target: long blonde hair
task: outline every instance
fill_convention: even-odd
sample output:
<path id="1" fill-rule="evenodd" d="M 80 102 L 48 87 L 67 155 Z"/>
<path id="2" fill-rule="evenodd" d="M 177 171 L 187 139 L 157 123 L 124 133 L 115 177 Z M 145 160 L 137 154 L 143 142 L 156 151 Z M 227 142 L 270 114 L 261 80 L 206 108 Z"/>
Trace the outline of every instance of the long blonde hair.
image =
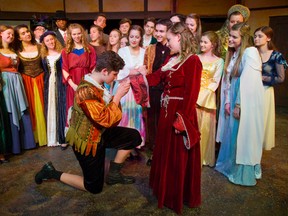
<path id="1" fill-rule="evenodd" d="M 232 71 L 231 76 L 239 76 L 239 67 L 242 57 L 244 53 L 245 49 L 252 46 L 252 42 L 250 34 L 250 29 L 249 25 L 245 22 L 243 23 L 239 23 L 232 26 L 231 31 L 239 31 L 241 38 L 241 43 L 238 57 Z M 235 48 L 232 48 L 228 47 L 228 52 L 227 50 L 224 68 L 225 70 L 225 74 L 227 74 L 227 68 L 234 53 L 236 51 Z"/>
<path id="2" fill-rule="evenodd" d="M 181 60 L 185 59 L 188 55 L 192 54 L 196 54 L 198 46 L 195 38 L 193 35 L 193 33 L 188 29 L 184 23 L 180 22 L 173 24 L 171 28 L 168 31 L 175 35 L 179 34 L 181 35 L 180 40 L 180 45 L 181 49 L 179 55 L 180 53 L 180 56 Z"/>
<path id="3" fill-rule="evenodd" d="M 44 38 L 41 44 L 41 50 L 40 48 L 41 57 L 44 58 L 47 56 L 48 56 L 48 49 L 44 42 Z M 63 47 L 59 41 L 56 37 L 56 36 L 51 34 L 53 37 L 55 41 L 55 49 L 58 53 L 62 53 L 61 52 L 63 48 Z"/>
<path id="4" fill-rule="evenodd" d="M 90 53 L 89 44 L 87 40 L 87 34 L 84 29 L 80 24 L 76 23 L 73 23 L 68 26 L 67 34 L 66 49 L 66 53 L 69 53 L 74 49 L 75 45 L 71 35 L 72 30 L 75 29 L 80 29 L 80 30 L 82 34 L 81 39 L 82 45 L 84 49 L 84 51 Z"/>

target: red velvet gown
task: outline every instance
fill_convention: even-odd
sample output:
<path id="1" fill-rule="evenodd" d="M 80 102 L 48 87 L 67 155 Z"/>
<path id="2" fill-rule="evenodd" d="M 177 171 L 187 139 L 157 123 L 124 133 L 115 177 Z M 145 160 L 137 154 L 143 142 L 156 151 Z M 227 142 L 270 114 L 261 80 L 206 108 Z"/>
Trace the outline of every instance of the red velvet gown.
<path id="1" fill-rule="evenodd" d="M 74 50 L 68 54 L 66 52 L 66 48 L 62 50 L 62 69 L 63 69 L 69 73 L 69 76 L 76 85 L 79 85 L 80 82 L 84 76 L 84 75 L 92 72 L 96 65 L 96 54 L 94 48 L 91 46 L 87 46 L 90 50 L 90 52 L 84 52 L 80 50 Z M 66 94 L 66 115 L 68 114 L 68 110 L 73 104 L 75 93 L 75 92 L 72 88 L 67 82 L 67 80 L 63 80 L 66 85 L 67 83 Z"/>
<path id="2" fill-rule="evenodd" d="M 156 86 L 162 80 L 165 86 L 162 98 L 166 96 L 172 98 L 168 100 L 167 109 L 163 104 L 161 100 L 161 108 L 155 148 L 153 152 L 153 157 L 150 175 L 150 186 L 158 199 L 158 207 L 162 208 L 164 205 L 172 209 L 179 214 L 182 212 L 183 202 L 190 207 L 198 207 L 201 203 L 201 172 L 200 149 L 200 134 L 198 128 L 196 109 L 196 103 L 200 87 L 200 82 L 202 69 L 202 65 L 197 55 L 192 55 L 175 71 L 168 70 L 166 71 L 161 71 L 161 68 L 154 73 L 147 76 L 149 86 Z M 179 114 L 185 127 L 185 131 L 186 143 L 183 134 L 176 134 L 172 125 L 176 118 L 176 113 Z M 172 67 L 177 68 L 179 64 Z"/>

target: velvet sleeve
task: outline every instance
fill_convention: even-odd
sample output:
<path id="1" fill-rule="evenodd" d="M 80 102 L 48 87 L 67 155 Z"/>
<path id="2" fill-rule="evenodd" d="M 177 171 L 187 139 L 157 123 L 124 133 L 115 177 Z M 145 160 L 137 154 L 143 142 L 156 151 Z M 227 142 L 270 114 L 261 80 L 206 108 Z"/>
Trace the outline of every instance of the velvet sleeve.
<path id="1" fill-rule="evenodd" d="M 183 64 L 184 76 L 184 99 L 183 103 L 184 103 L 181 111 L 178 111 L 185 115 L 189 116 L 191 111 L 191 109 L 195 109 L 196 103 L 200 89 L 201 79 L 202 70 L 202 66 L 201 61 L 200 61 L 198 56 L 194 55 L 189 58 L 185 64 Z"/>
<path id="2" fill-rule="evenodd" d="M 200 138 L 200 133 L 198 127 L 197 117 L 196 110 L 196 104 L 198 96 L 200 89 L 201 76 L 202 70 L 202 64 L 198 56 L 194 55 L 188 58 L 183 65 L 184 75 L 184 88 L 183 105 L 176 113 L 181 120 L 184 125 L 187 136 L 187 140 L 184 142 L 187 149 L 189 149 L 199 142 Z"/>
<path id="3" fill-rule="evenodd" d="M 149 86 L 157 86 L 161 81 L 161 73 L 164 73 L 160 70 L 162 69 L 160 67 L 158 70 L 153 73 L 150 74 L 146 76 L 148 83 Z"/>
<path id="4" fill-rule="evenodd" d="M 160 67 L 158 70 L 150 74 L 149 74 L 146 76 L 149 86 L 155 86 L 159 85 L 163 78 L 164 79 L 166 75 L 166 72 L 163 72 Z M 167 56 L 167 57 L 162 65 L 162 66 L 166 64 L 169 60 L 171 56 Z"/>
<path id="5" fill-rule="evenodd" d="M 92 122 L 101 126 L 107 128 L 114 126 L 116 126 L 120 121 L 122 117 L 121 109 L 113 102 L 112 102 L 107 105 L 105 105 L 105 103 L 102 98 L 102 96 L 99 92 L 99 90 L 95 87 L 82 87 L 78 89 L 77 90 L 76 95 L 75 95 L 77 103 L 81 108 L 85 114 Z"/>

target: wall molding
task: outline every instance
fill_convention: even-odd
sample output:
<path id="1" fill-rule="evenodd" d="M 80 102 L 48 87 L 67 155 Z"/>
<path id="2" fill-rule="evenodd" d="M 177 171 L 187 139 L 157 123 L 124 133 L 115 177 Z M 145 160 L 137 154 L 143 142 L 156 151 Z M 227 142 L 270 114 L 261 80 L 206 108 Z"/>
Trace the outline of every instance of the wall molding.
<path id="1" fill-rule="evenodd" d="M 250 8 L 249 7 L 250 11 L 265 10 L 281 9 L 283 9 L 288 8 L 288 4 L 287 6 L 276 6 L 264 7 Z"/>
<path id="2" fill-rule="evenodd" d="M 131 19 L 144 19 L 148 17 L 164 18 L 168 18 L 171 14 L 171 11 L 140 11 L 138 12 L 104 12 L 106 15 L 108 20 L 111 19 L 121 19 L 124 17 L 128 17 Z M 44 16 L 48 16 L 52 19 L 55 15 L 55 13 L 27 12 L 7 12 L 0 11 L 0 20 L 31 20 L 33 15 L 40 16 L 40 15 Z M 71 20 L 93 20 L 98 12 L 94 12 L 96 13 L 66 13 L 67 18 Z"/>

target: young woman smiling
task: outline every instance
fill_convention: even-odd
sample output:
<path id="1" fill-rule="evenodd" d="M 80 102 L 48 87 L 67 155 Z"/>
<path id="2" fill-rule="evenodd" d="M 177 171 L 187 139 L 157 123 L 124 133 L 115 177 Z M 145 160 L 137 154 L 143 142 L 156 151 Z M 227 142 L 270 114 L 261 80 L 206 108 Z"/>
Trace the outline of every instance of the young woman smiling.
<path id="1" fill-rule="evenodd" d="M 119 49 L 118 53 L 120 57 L 122 57 L 125 63 L 124 69 L 120 71 L 117 78 L 119 84 L 122 80 L 129 79 L 133 76 L 144 72 L 147 68 L 143 65 L 144 59 L 145 49 L 141 48 L 142 44 L 143 29 L 137 25 L 133 25 L 130 29 L 128 33 L 129 46 L 124 47 Z M 122 113 L 122 119 L 119 125 L 125 127 L 133 128 L 137 129 L 140 133 L 142 138 L 142 144 L 137 148 L 139 148 L 145 144 L 145 136 L 146 138 L 143 113 L 143 109 L 141 105 L 137 104 L 131 87 L 127 94 L 121 99 Z M 117 83 L 115 87 L 117 89 Z M 136 155 L 136 152 L 133 153 Z"/>
<path id="2" fill-rule="evenodd" d="M 46 123 L 44 113 L 44 71 L 42 65 L 40 51 L 41 45 L 37 44 L 35 39 L 33 35 L 29 29 L 26 25 L 22 24 L 15 27 L 15 46 L 17 50 L 18 55 L 20 59 L 19 71 L 21 72 L 24 84 L 29 105 L 29 110 L 33 128 L 35 142 L 42 146 L 47 144 Z"/>
<path id="3" fill-rule="evenodd" d="M 260 56 L 256 48 L 252 46 L 250 36 L 250 27 L 245 23 L 239 23 L 232 26 L 229 36 L 228 52 L 226 56 L 225 67 L 224 83 L 222 86 L 225 100 L 220 108 L 225 110 L 220 112 L 220 118 L 226 118 L 224 124 L 218 124 L 218 131 L 224 130 L 221 146 L 215 169 L 225 175 L 232 183 L 247 186 L 252 186 L 257 184 L 256 179 L 260 179 L 262 175 L 261 166 L 262 149 L 264 133 L 264 90 L 262 82 L 262 64 Z"/>
<path id="4" fill-rule="evenodd" d="M 94 48 L 88 43 L 86 33 L 82 26 L 79 24 L 74 23 L 69 25 L 67 34 L 67 38 L 66 47 L 62 51 L 62 64 L 63 82 L 67 85 L 66 94 L 66 115 L 67 119 L 66 126 L 68 126 L 68 120 L 69 122 L 68 113 L 69 108 L 73 106 L 74 96 L 75 96 L 75 92 L 81 80 L 85 74 L 91 73 L 94 69 L 96 65 L 96 54 Z M 64 145 L 62 145 L 62 149 L 66 149 Z"/>
<path id="5" fill-rule="evenodd" d="M 12 44 L 14 40 L 14 31 L 13 27 L 5 25 L 0 25 L 0 75 L 3 80 L 3 86 L 4 102 L 1 96 L 1 105 L 4 105 L 6 107 L 2 107 L 3 112 L 7 109 L 9 117 L 8 121 L 3 122 L 5 127 L 1 132 L 1 140 L 3 143 L 2 145 L 0 141 L 0 163 L 6 161 L 4 157 L 1 156 L 1 153 L 8 153 L 19 154 L 24 149 L 31 149 L 36 147 L 33 134 L 31 121 L 29 111 L 27 98 L 21 75 L 18 71 L 18 67 L 20 61 L 16 53 L 12 47 Z M 5 141 L 5 137 L 10 137 L 9 134 L 12 134 L 11 139 L 12 146 L 10 146 L 10 140 Z M 6 115 L 2 114 L 0 118 L 4 120 Z"/>
<path id="6" fill-rule="evenodd" d="M 56 37 L 56 33 L 52 31 L 47 31 L 40 37 L 41 47 L 41 54 L 44 71 L 44 92 L 45 110 L 45 114 L 47 122 L 47 136 L 48 146 L 57 146 L 61 144 L 65 143 L 65 139 L 64 132 L 66 120 L 66 87 L 63 83 L 62 72 L 62 64 L 61 51 L 63 47 Z"/>

